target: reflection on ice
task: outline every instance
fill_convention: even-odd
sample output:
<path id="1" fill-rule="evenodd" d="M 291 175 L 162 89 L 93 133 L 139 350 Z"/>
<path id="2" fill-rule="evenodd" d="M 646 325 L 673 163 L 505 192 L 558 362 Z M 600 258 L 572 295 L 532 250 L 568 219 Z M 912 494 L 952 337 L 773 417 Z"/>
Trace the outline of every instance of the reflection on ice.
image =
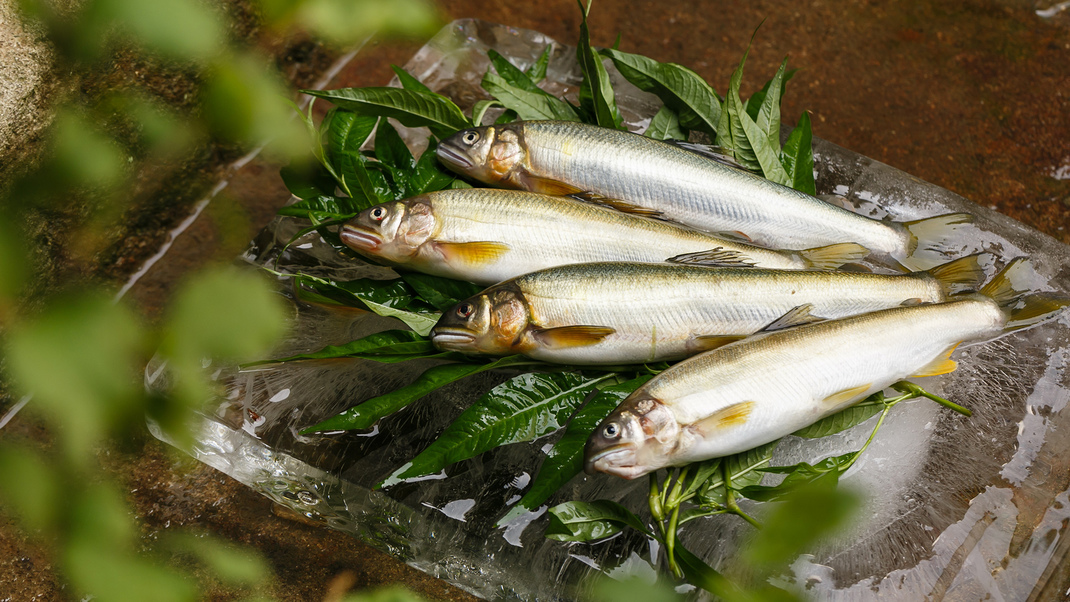
<path id="1" fill-rule="evenodd" d="M 899 405 L 890 415 L 874 443 L 842 481 L 862 492 L 866 503 L 862 518 L 848 531 L 796 561 L 785 578 L 805 586 L 820 599 L 858 600 L 883 596 L 899 599 L 1051 599 L 1070 581 L 1070 539 L 1065 531 L 1070 517 L 1070 420 L 1067 363 L 1070 358 L 1070 317 L 958 351 L 958 371 L 929 379 L 923 385 L 975 411 L 968 419 L 923 400 Z M 490 599 L 553 600 L 575 597 L 592 572 L 644 574 L 659 554 L 645 538 L 628 532 L 594 545 L 553 542 L 541 536 L 547 520 L 544 507 L 498 528 L 494 526 L 530 483 L 549 444 L 546 439 L 500 448 L 458 464 L 433 478 L 404 482 L 380 491 L 371 489 L 430 443 L 472 400 L 510 375 L 482 373 L 433 393 L 366 432 L 302 436 L 297 431 L 362 401 L 410 383 L 429 361 L 390 365 L 341 360 L 265 366 L 242 372 L 229 368 L 218 373 L 227 393 L 206 406 L 191 454 L 303 515 L 361 537 L 428 572 Z M 935 186 L 826 143 L 816 141 L 818 192 L 841 195 L 860 212 L 906 220 L 962 210 L 978 216 L 947 251 L 957 255 L 989 250 L 1001 264 L 1017 256 L 1031 256 L 1035 271 L 1021 288 L 1070 292 L 1070 248 Z M 573 96 L 579 79 L 572 51 L 539 34 L 475 21 L 453 22 L 406 67 L 436 90 L 453 95 L 464 108 L 482 97 L 477 85 L 487 65 L 482 51 L 492 46 L 524 68 L 550 43 L 555 48 L 546 87 Z M 391 276 L 390 270 L 343 260 L 311 234 L 283 252 L 281 248 L 301 226 L 280 218 L 256 238 L 245 259 L 261 266 L 279 259 L 281 268 L 344 279 Z M 292 336 L 277 352 L 279 357 L 345 342 L 398 324 L 388 319 L 357 312 L 341 312 L 294 304 Z M 683 543 L 716 567 L 728 565 L 738 544 L 752 534 L 751 527 L 735 517 L 718 516 L 689 523 Z M 613 499 L 637 510 L 645 509 L 647 483 L 580 475 L 549 501 Z M 818 441 L 787 438 L 777 451 L 774 464 L 808 461 L 859 449 L 873 426 L 869 423 Z M 658 109 L 653 98 L 623 84 L 618 89 L 623 112 L 633 127 Z M 166 370 L 154 364 L 145 371 L 149 386 L 165 386 Z M 423 145 L 418 132 L 408 131 L 413 149 Z M 746 511 L 762 515 L 762 505 L 744 502 Z M 941 264 L 947 256 L 933 252 L 926 260 Z"/>

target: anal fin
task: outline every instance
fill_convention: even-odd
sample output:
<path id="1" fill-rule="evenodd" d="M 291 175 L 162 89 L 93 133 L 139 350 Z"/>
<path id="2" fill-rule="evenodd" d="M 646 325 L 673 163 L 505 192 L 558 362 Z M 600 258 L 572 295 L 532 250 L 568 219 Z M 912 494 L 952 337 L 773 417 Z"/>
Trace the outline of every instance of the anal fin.
<path id="1" fill-rule="evenodd" d="M 957 343 L 943 352 L 935 359 L 921 369 L 921 371 L 912 375 L 914 377 L 920 377 L 933 376 L 945 374 L 952 372 L 957 368 L 957 362 L 950 359 L 950 356 L 960 343 Z"/>
<path id="2" fill-rule="evenodd" d="M 690 337 L 686 343 L 686 350 L 691 353 L 697 353 L 712 350 L 743 339 L 748 335 L 697 335 Z"/>
<path id="3" fill-rule="evenodd" d="M 576 326 L 567 326 L 536 330 L 533 334 L 533 338 L 543 345 L 549 348 L 565 348 L 589 346 L 599 343 L 605 338 L 615 333 L 615 329 L 609 327 L 580 325 Z"/>
<path id="4" fill-rule="evenodd" d="M 470 265 L 483 265 L 488 264 L 502 257 L 510 248 L 508 244 L 492 241 L 478 241 L 474 242 L 455 243 L 445 242 L 435 243 L 438 249 L 448 261 L 453 261 Z"/>
<path id="5" fill-rule="evenodd" d="M 514 178 L 518 187 L 524 190 L 554 196 L 561 196 L 574 195 L 582 192 L 580 189 L 560 181 L 533 175 L 525 171 L 520 171 Z"/>
<path id="6" fill-rule="evenodd" d="M 837 406 L 860 396 L 872 387 L 872 383 L 867 383 L 839 391 L 830 395 L 823 400 L 823 403 L 832 406 Z"/>

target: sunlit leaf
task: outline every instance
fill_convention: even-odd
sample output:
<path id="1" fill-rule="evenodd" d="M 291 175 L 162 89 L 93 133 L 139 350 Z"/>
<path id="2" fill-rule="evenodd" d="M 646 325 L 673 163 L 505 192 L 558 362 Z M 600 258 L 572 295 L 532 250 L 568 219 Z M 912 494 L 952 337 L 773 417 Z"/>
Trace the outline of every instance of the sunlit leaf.
<path id="1" fill-rule="evenodd" d="M 435 473 L 453 464 L 502 445 L 533 440 L 559 429 L 594 389 L 597 383 L 611 377 L 605 376 L 594 379 L 577 374 L 561 372 L 545 374 L 531 373 L 523 374 L 497 386 L 470 406 L 439 435 L 434 442 L 405 466 L 391 475 L 390 480 L 400 480 Z"/>
<path id="2" fill-rule="evenodd" d="M 410 90 L 380 87 L 366 87 L 324 91 L 305 89 L 304 93 L 326 99 L 340 107 L 349 109 L 365 115 L 385 116 L 394 118 L 407 127 L 428 126 L 434 135 L 440 139 L 471 126 L 461 111 L 452 101 L 440 95 Z"/>
<path id="3" fill-rule="evenodd" d="M 579 117 L 568 104 L 556 98 L 541 91 L 537 92 L 531 92 L 511 85 L 500 76 L 488 70 L 480 84 L 505 107 L 515 112 L 519 119 L 528 120 L 559 120 L 578 121 Z"/>
<path id="4" fill-rule="evenodd" d="M 307 27 L 322 37 L 340 45 L 347 45 L 362 42 L 373 33 L 415 36 L 431 36 L 440 26 L 434 6 L 425 0 L 395 0 L 389 3 L 384 3 L 377 0 L 306 0 L 298 5 L 297 18 Z"/>
<path id="5" fill-rule="evenodd" d="M 578 0 L 582 15 L 579 40 L 577 44 L 577 56 L 583 75 L 579 96 L 581 106 L 593 115 L 597 125 L 609 128 L 619 128 L 622 122 L 622 118 L 617 108 L 611 83 L 601 57 L 591 46 L 587 20 L 587 14 L 590 8 L 590 1 L 585 9 L 582 0 Z"/>
<path id="6" fill-rule="evenodd" d="M 616 67 L 627 80 L 642 90 L 657 95 L 665 105 L 677 113 L 680 125 L 685 129 L 703 131 L 715 139 L 718 135 L 718 121 L 723 118 L 721 103 L 712 87 L 696 73 L 690 69 L 673 63 L 661 63 L 643 56 L 606 48 L 602 53 L 612 59 Z"/>
<path id="7" fill-rule="evenodd" d="M 781 160 L 793 188 L 811 195 L 816 195 L 816 185 L 813 172 L 813 155 L 811 125 L 809 114 L 804 112 L 801 116 L 796 126 L 792 131 L 781 151 Z"/>
<path id="8" fill-rule="evenodd" d="M 668 139 L 679 140 L 685 140 L 688 138 L 681 129 L 677 113 L 667 106 L 662 106 L 652 119 L 649 126 L 643 135 L 658 140 L 664 140 Z"/>
<path id="9" fill-rule="evenodd" d="M 549 510 L 550 522 L 545 533 L 547 538 L 559 541 L 590 541 L 604 538 L 615 534 L 629 526 L 643 533 L 650 534 L 646 527 L 638 517 L 626 508 L 618 503 L 607 500 L 598 500 L 593 502 L 572 501 L 557 505 Z"/>
<path id="10" fill-rule="evenodd" d="M 583 451 L 587 440 L 597 425 L 626 397 L 641 385 L 650 380 L 651 375 L 645 375 L 625 382 L 605 387 L 582 408 L 570 421 L 562 437 L 553 447 L 542 464 L 530 487 L 512 509 L 498 521 L 499 524 L 506 523 L 516 517 L 541 505 L 562 486 L 583 470 Z"/>

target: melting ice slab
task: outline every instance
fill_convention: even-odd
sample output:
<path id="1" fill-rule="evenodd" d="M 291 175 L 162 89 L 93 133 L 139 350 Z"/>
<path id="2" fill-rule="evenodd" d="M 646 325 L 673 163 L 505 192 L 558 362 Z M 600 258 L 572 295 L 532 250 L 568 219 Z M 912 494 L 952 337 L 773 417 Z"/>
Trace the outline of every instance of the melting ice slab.
<path id="1" fill-rule="evenodd" d="M 924 385 L 975 411 L 969 420 L 925 401 L 900 405 L 843 484 L 865 492 L 865 516 L 852 530 L 795 562 L 788 578 L 807 585 L 819 599 L 1005 599 L 1049 599 L 1067 589 L 1070 452 L 1068 319 L 1063 319 L 959 351 L 960 370 L 928 381 Z M 228 394 L 207 404 L 191 454 L 302 514 L 357 535 L 417 567 L 489 599 L 554 600 L 578 597 L 594 572 L 647 574 L 641 567 L 658 549 L 640 536 L 620 536 L 601 543 L 568 545 L 543 538 L 544 510 L 504 529 L 493 525 L 529 483 L 544 455 L 547 440 L 508 446 L 450 467 L 445 473 L 373 492 L 370 488 L 418 453 L 475 398 L 507 377 L 483 373 L 435 393 L 381 422 L 373 432 L 301 436 L 298 431 L 353 405 L 411 382 L 428 363 L 388 365 L 354 361 L 273 366 L 249 372 L 220 371 Z M 952 212 L 970 212 L 978 218 L 948 250 L 955 255 L 987 250 L 1003 261 L 1029 255 L 1036 270 L 1029 288 L 1070 293 L 1070 247 L 940 188 L 826 142 L 814 140 L 819 193 L 843 195 L 862 213 L 907 220 Z M 574 98 L 580 77 L 573 51 L 535 32 L 466 20 L 450 24 L 405 66 L 433 89 L 453 96 L 464 109 L 480 97 L 479 82 L 488 66 L 485 49 L 493 48 L 524 69 L 550 44 L 554 48 L 545 88 Z M 279 218 L 256 239 L 244 259 L 259 266 L 279 260 L 281 267 L 342 279 L 389 275 L 383 269 L 341 260 L 312 237 L 280 250 L 301 225 Z M 276 353 L 280 356 L 314 350 L 398 325 L 378 316 L 341 314 L 295 304 L 292 336 Z M 684 537 L 687 547 L 716 567 L 723 566 L 751 528 L 732 516 L 690 522 Z M 646 482 L 628 483 L 605 476 L 580 476 L 550 502 L 609 498 L 638 510 L 645 508 Z M 785 465 L 858 449 L 872 426 L 868 424 L 821 440 L 786 439 L 773 461 Z M 641 129 L 660 104 L 613 74 L 623 115 L 633 129 Z M 150 386 L 160 386 L 167 373 L 152 365 L 146 372 Z M 422 146 L 421 132 L 407 131 L 414 148 Z M 760 515 L 764 509 L 753 504 L 746 509 Z"/>

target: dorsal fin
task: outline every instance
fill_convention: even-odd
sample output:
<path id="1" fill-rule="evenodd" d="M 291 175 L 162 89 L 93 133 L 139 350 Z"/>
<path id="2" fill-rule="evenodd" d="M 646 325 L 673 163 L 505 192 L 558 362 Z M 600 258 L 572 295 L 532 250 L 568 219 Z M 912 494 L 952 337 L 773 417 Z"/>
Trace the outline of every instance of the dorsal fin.
<path id="1" fill-rule="evenodd" d="M 755 267 L 754 261 L 737 251 L 726 249 L 722 247 L 717 247 L 710 250 L 677 255 L 666 260 L 667 262 L 672 263 L 691 265 L 700 265 L 714 267 Z"/>
<path id="2" fill-rule="evenodd" d="M 809 313 L 815 308 L 813 304 L 808 303 L 796 307 L 790 310 L 780 317 L 762 329 L 761 332 L 768 332 L 821 321 L 826 319 Z"/>

